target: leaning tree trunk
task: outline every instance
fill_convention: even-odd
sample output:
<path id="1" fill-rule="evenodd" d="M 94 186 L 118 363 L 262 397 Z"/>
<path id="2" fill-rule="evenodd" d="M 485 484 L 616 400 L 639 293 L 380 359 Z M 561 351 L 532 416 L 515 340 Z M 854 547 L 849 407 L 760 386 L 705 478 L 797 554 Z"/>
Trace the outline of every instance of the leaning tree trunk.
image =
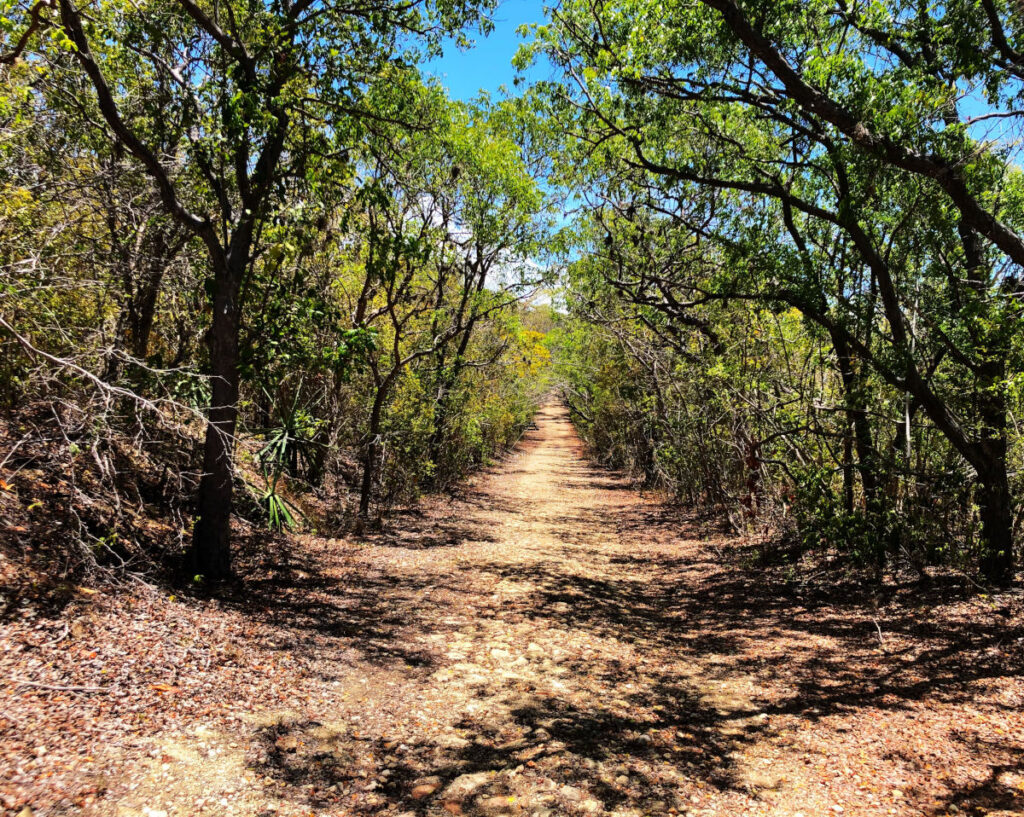
<path id="1" fill-rule="evenodd" d="M 190 569 L 208 580 L 214 581 L 228 578 L 231 572 L 230 525 L 233 489 L 233 460 L 234 438 L 238 413 L 239 381 L 239 336 L 241 309 L 239 298 L 246 260 L 228 256 L 222 270 L 218 271 L 212 322 L 207 339 L 210 358 L 211 400 L 204 446 L 203 471 L 198 492 L 197 515 L 189 561 Z"/>

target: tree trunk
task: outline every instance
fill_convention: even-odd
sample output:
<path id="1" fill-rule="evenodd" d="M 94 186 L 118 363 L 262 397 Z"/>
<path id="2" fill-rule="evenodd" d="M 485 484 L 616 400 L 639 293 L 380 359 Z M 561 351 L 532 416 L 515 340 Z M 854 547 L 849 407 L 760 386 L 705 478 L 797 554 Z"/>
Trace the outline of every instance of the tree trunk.
<path id="1" fill-rule="evenodd" d="M 378 389 L 371 412 L 366 444 L 364 450 L 364 458 L 358 515 L 358 523 L 360 530 L 365 524 L 368 519 L 373 483 L 377 471 L 380 448 L 379 440 L 382 410 L 388 387 L 390 381 L 386 381 Z"/>
<path id="2" fill-rule="evenodd" d="M 191 570 L 211 581 L 229 578 L 231 571 L 230 529 L 233 488 L 233 447 L 238 412 L 237 405 L 239 393 L 239 346 L 240 308 L 239 297 L 246 261 L 228 256 L 222 270 L 217 271 L 217 288 L 214 299 L 212 323 L 207 338 L 210 360 L 212 398 L 204 446 L 203 472 L 198 491 L 197 514 L 189 563 Z"/>
<path id="3" fill-rule="evenodd" d="M 831 338 L 837 357 L 838 366 L 844 390 L 845 408 L 848 426 L 852 431 L 851 442 L 856 452 L 857 460 L 856 469 L 860 476 L 865 506 L 869 512 L 874 510 L 878 489 L 877 458 L 866 408 L 866 398 L 863 376 L 854 365 L 853 357 L 845 338 L 838 333 L 832 332 Z"/>
<path id="4" fill-rule="evenodd" d="M 762 480 L 762 473 L 760 451 L 760 443 L 744 431 L 741 435 L 741 441 L 743 465 L 746 475 L 745 483 L 746 493 L 741 501 L 747 521 L 751 521 L 756 518 L 761 504 Z"/>
<path id="5" fill-rule="evenodd" d="M 979 379 L 979 411 L 983 426 L 982 439 L 976 446 L 977 456 L 973 464 L 978 474 L 976 497 L 980 510 L 982 545 L 979 568 L 985 580 L 996 586 L 1007 586 L 1014 580 L 1015 558 L 1013 543 L 1013 505 L 1007 473 L 1007 411 L 1002 386 L 1005 375 L 1005 360 L 988 360 Z"/>
<path id="6" fill-rule="evenodd" d="M 371 441 L 365 446 L 363 472 L 361 484 L 358 517 L 360 527 L 364 526 L 369 516 L 369 510 L 372 494 L 372 486 L 376 471 L 379 445 L 376 439 L 376 435 L 373 435 Z"/>
<path id="7" fill-rule="evenodd" d="M 1013 582 L 1015 569 L 1015 559 L 1013 537 L 1013 504 L 1007 473 L 1007 408 L 1004 387 L 1010 342 L 999 313 L 985 297 L 992 280 L 991 272 L 986 265 L 980 236 L 961 218 L 958 229 L 964 251 L 968 272 L 966 278 L 967 288 L 957 296 L 974 307 L 981 301 L 982 313 L 994 326 L 990 331 L 970 334 L 975 347 L 986 351 L 978 371 L 977 398 L 982 428 L 980 441 L 976 446 L 978 456 L 973 464 L 978 474 L 976 497 L 980 509 L 982 550 L 979 561 L 980 574 L 994 586 L 1007 586 Z M 968 312 L 968 327 L 973 325 L 973 309 Z"/>
<path id="8" fill-rule="evenodd" d="M 445 431 L 449 418 L 451 393 L 456 386 L 465 364 L 465 357 L 469 343 L 479 316 L 473 313 L 462 329 L 450 371 L 445 374 L 444 357 L 444 346 L 440 351 L 440 364 L 441 380 L 433 411 L 433 429 L 428 444 L 428 457 L 435 466 L 439 464 L 440 455 L 445 439 Z M 470 298 L 470 289 L 467 283 L 463 291 L 463 297 L 459 307 L 457 320 L 461 322 Z M 472 294 L 477 295 L 482 291 L 488 271 L 484 268 L 478 277 Z M 439 472 L 435 471 L 433 482 L 437 484 Z M 437 337 L 436 327 L 433 335 Z"/>
<path id="9" fill-rule="evenodd" d="M 164 270 L 164 265 L 169 261 L 161 256 L 152 261 L 135 294 L 134 301 L 129 313 L 130 348 L 133 356 L 140 360 L 145 360 L 148 354 L 149 342 L 154 322 L 157 301 L 160 293 Z"/>
<path id="10" fill-rule="evenodd" d="M 448 421 L 449 379 L 442 374 L 442 381 L 438 388 L 437 396 L 432 407 L 433 418 L 432 423 L 432 429 L 427 446 L 427 458 L 436 466 L 432 479 L 432 484 L 437 485 L 440 477 L 440 458 L 445 438 L 445 432 Z"/>
<path id="11" fill-rule="evenodd" d="M 880 460 L 876 453 L 867 410 L 867 397 L 863 373 L 857 367 L 847 339 L 839 332 L 829 331 L 843 385 L 846 419 L 846 427 L 844 431 L 844 503 L 847 511 L 852 513 L 854 505 L 853 486 L 853 470 L 860 475 L 865 515 L 869 525 L 878 519 L 882 510 L 878 494 L 879 475 L 877 471 Z M 875 540 L 873 544 L 873 556 L 876 569 L 880 576 L 885 567 L 887 551 L 895 551 L 897 544 L 889 535 L 875 525 Z M 856 466 L 853 462 L 852 452 L 856 452 Z"/>
<path id="12" fill-rule="evenodd" d="M 848 516 L 853 514 L 855 503 L 855 466 L 853 458 L 853 430 L 848 416 L 843 431 L 843 460 L 842 464 L 843 482 L 843 505 L 844 511 Z"/>
<path id="13" fill-rule="evenodd" d="M 427 446 L 427 456 L 436 467 L 432 480 L 434 485 L 439 484 L 441 473 L 440 466 L 441 454 L 445 444 L 447 427 L 450 419 L 452 393 L 456 387 L 463 368 L 463 360 L 462 355 L 464 344 L 451 366 L 451 371 L 446 374 L 442 374 L 442 380 L 438 389 L 438 396 L 433 405 L 433 427 Z"/>
<path id="14" fill-rule="evenodd" d="M 154 322 L 157 301 L 160 293 L 165 265 L 169 260 L 159 255 L 148 262 L 136 281 L 134 264 L 126 263 L 126 270 L 122 276 L 124 289 L 121 313 L 118 318 L 115 343 L 118 351 L 125 350 L 138 360 L 145 361 L 148 354 L 149 340 Z M 112 380 L 121 374 L 121 359 L 114 354 L 108 361 L 104 374 L 105 379 Z M 139 259 L 135 259 L 138 264 L 143 262 Z"/>
<path id="15" fill-rule="evenodd" d="M 980 511 L 981 524 L 982 550 L 979 561 L 979 570 L 986 581 L 995 586 L 1004 587 L 1010 585 L 1014 579 L 1015 563 L 1013 536 L 1013 512 L 1005 459 L 1005 441 L 994 446 L 1002 450 L 989 452 L 990 467 L 983 473 L 979 473 L 976 495 Z"/>

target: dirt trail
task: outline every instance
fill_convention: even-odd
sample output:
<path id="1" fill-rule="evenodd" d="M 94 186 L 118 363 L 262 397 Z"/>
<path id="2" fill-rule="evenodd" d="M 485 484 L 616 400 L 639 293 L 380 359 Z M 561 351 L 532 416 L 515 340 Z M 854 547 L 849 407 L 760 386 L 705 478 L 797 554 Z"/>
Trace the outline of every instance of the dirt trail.
<path id="1" fill-rule="evenodd" d="M 667 814 L 764 815 L 1018 813 L 1024 810 L 1020 670 L 1001 649 L 1013 626 L 940 588 L 929 615 L 918 618 L 897 593 L 875 600 L 853 585 L 833 599 L 737 563 L 737 544 L 635 491 L 616 475 L 588 464 L 563 408 L 548 404 L 518 450 L 451 500 L 435 498 L 389 522 L 388 529 L 363 548 L 309 538 L 309 551 L 287 577 L 251 583 L 246 607 L 237 613 L 256 658 L 239 658 L 228 693 L 238 698 L 228 721 L 194 718 L 176 739 L 159 734 L 138 757 L 127 758 L 96 811 L 123 815 L 418 814 L 643 815 Z M 266 706 L 266 689 L 275 677 L 280 708 Z"/>

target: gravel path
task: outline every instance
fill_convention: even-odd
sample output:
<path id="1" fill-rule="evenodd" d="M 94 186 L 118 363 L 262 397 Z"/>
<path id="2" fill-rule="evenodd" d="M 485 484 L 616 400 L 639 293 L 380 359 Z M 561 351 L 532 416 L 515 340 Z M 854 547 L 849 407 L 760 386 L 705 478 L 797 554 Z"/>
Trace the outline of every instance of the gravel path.
<path id="1" fill-rule="evenodd" d="M 107 783 L 87 811 L 129 817 L 205 814 L 230 815 L 632 815 L 1018 814 L 1024 811 L 1020 598 L 982 600 L 945 590 L 879 593 L 854 584 L 823 592 L 743 564 L 741 544 L 631 489 L 624 480 L 587 462 L 563 408 L 552 403 L 513 454 L 449 499 L 435 496 L 397 517 L 364 545 L 306 537 L 287 568 L 254 575 L 238 603 L 192 611 L 231 635 L 236 652 L 190 687 L 184 671 L 172 707 L 207 696 L 223 702 L 214 718 L 181 712 L 154 734 L 100 756 Z"/>

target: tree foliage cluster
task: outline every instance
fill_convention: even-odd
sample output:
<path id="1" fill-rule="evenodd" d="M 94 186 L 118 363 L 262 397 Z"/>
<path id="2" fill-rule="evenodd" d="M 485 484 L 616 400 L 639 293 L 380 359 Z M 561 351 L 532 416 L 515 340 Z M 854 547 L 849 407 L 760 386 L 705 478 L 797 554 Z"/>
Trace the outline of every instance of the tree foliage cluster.
<path id="1" fill-rule="evenodd" d="M 3 295 L 0 394 L 6 412 L 5 493 L 27 506 L 16 479 L 40 465 L 39 441 L 71 476 L 88 471 L 116 494 L 137 480 L 125 499 L 137 507 L 120 521 L 80 524 L 74 536 L 108 548 L 150 504 L 159 517 L 173 494 L 181 531 L 194 521 L 187 548 L 189 574 L 216 580 L 230 575 L 232 514 L 240 511 L 277 528 L 299 525 L 312 497 L 329 509 L 316 523 L 366 525 L 394 500 L 449 482 L 511 443 L 529 421 L 547 369 L 548 349 L 523 322 L 543 275 L 528 259 L 537 255 L 544 206 L 523 147 L 510 136 L 512 112 L 499 105 L 454 103 L 416 68 L 424 57 L 488 24 L 489 3 L 460 0 L 331 0 L 96 2 L 59 1 L 0 5 L 0 291 Z"/>
<path id="2" fill-rule="evenodd" d="M 243 483 L 248 503 L 273 527 L 296 524 L 301 482 L 363 528 L 387 502 L 427 486 L 441 486 L 516 437 L 530 417 L 552 355 L 579 428 L 597 454 L 688 500 L 725 512 L 738 529 L 791 536 L 800 547 L 830 547 L 880 570 L 897 563 L 970 566 L 995 585 L 1014 580 L 1024 451 L 1019 425 L 1024 381 L 1024 183 L 1019 160 L 1024 79 L 1024 28 L 1016 0 L 964 0 L 935 4 L 897 0 L 561 0 L 516 59 L 521 67 L 541 58 L 551 73 L 519 99 L 456 105 L 416 67 L 446 44 L 489 29 L 490 0 L 150 0 L 146 3 L 3 0 L 0 10 L 0 283 L 4 296 L 1 378 L 14 465 L 42 438 L 108 476 L 134 457 L 155 457 L 195 482 L 190 570 L 214 579 L 229 574 L 231 518 Z M 523 305 L 544 276 L 529 259 L 565 252 L 564 313 L 552 338 L 544 337 L 551 311 Z M 549 235 L 542 190 L 566 203 L 565 241 Z M 112 422 L 126 443 L 118 457 L 101 456 Z M 150 440 L 152 428 L 170 419 L 182 443 Z"/>
<path id="3" fill-rule="evenodd" d="M 1014 0 L 965 0 L 936 4 L 889 0 L 699 0 L 564 0 L 519 59 L 541 56 L 555 65 L 561 81 L 541 84 L 533 103 L 559 124 L 554 173 L 579 202 L 578 246 L 567 289 L 568 322 L 561 343 L 568 400 L 592 446 L 612 462 L 629 464 L 649 481 L 726 511 L 740 528 L 784 527 L 806 545 L 835 547 L 879 568 L 894 560 L 976 566 L 988 582 L 1013 580 L 1021 487 L 1022 265 L 1024 261 L 1024 182 L 1019 163 L 1024 71 L 1024 21 Z"/>

